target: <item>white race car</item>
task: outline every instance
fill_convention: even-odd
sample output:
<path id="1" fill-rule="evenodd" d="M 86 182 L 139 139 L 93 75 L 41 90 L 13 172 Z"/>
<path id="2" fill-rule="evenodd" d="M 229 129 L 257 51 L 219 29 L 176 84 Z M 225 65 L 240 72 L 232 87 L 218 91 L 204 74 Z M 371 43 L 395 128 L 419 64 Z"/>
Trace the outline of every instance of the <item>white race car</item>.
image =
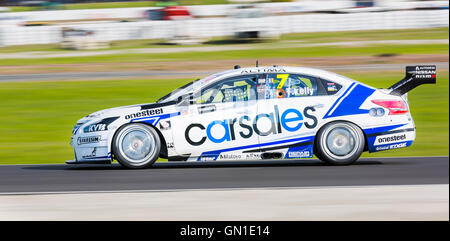
<path id="1" fill-rule="evenodd" d="M 135 105 L 102 110 L 80 119 L 74 127 L 71 142 L 75 152 L 75 159 L 67 164 L 90 163 L 111 163 L 114 159 L 127 168 L 148 168 L 159 158 L 165 158 L 171 161 L 209 161 L 312 158 L 314 153 L 322 161 L 337 165 L 347 165 L 355 162 L 363 151 L 373 152 L 410 146 L 415 138 L 415 126 L 409 110 L 407 92 L 421 84 L 436 83 L 436 66 L 406 66 L 406 77 L 388 89 L 377 89 L 340 75 L 317 69 L 297 67 L 281 67 L 277 66 L 244 68 L 237 66 L 232 70 L 222 72 L 191 82 L 161 98 L 156 103 Z"/>

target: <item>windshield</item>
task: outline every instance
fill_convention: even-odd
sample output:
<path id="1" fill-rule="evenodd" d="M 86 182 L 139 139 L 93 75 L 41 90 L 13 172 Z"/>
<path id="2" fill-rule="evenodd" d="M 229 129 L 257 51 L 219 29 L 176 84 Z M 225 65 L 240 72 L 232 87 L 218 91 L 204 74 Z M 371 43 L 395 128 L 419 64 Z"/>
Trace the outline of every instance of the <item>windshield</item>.
<path id="1" fill-rule="evenodd" d="M 197 79 L 171 92 L 157 100 L 157 103 L 161 103 L 166 102 L 177 100 L 180 96 L 186 95 L 195 91 L 199 91 L 200 90 L 207 85 L 217 80 L 218 80 L 219 77 L 223 77 L 224 75 L 234 71 L 235 70 L 228 70 L 219 73 L 213 74 L 201 79 Z"/>
<path id="2" fill-rule="evenodd" d="M 169 101 L 174 100 L 180 96 L 185 94 L 192 90 L 193 83 L 196 81 L 198 81 L 198 79 L 191 82 L 190 82 L 175 90 L 171 92 L 157 100 L 157 103 L 160 103 Z"/>
<path id="3" fill-rule="evenodd" d="M 185 95 L 194 91 L 194 89 L 200 89 L 203 85 L 207 84 L 211 80 L 217 77 L 217 75 L 211 75 L 202 79 L 197 79 L 192 82 L 190 82 L 179 88 L 171 92 L 157 100 L 157 103 L 167 102 L 176 100 L 179 97 Z"/>

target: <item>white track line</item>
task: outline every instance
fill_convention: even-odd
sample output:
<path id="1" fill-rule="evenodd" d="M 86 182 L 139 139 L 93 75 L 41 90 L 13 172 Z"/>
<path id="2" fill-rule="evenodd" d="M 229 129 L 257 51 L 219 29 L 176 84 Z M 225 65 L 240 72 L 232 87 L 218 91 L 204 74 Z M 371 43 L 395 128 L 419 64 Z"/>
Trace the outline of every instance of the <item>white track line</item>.
<path id="1" fill-rule="evenodd" d="M 223 190 L 194 190 L 174 192 L 161 192 L 93 193 L 54 195 L 0 196 L 0 220 L 449 220 L 449 185 L 444 183 L 439 185 L 410 185 L 338 187 L 296 188 L 268 189 L 270 188 Z"/>

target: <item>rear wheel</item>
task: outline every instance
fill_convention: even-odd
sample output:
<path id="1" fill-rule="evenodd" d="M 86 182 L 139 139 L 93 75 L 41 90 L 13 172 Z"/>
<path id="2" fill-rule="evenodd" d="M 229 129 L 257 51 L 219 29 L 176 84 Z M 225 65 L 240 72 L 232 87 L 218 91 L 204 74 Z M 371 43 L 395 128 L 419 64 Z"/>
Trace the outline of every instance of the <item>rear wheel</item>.
<path id="1" fill-rule="evenodd" d="M 327 124 L 318 132 L 315 145 L 316 145 L 316 156 L 323 161 L 335 165 L 348 165 L 354 163 L 360 156 L 364 150 L 365 140 L 362 130 L 357 126 L 349 122 L 334 122 Z"/>
<path id="2" fill-rule="evenodd" d="M 151 127 L 141 123 L 133 123 L 120 128 L 113 139 L 113 150 L 116 158 L 121 165 L 128 168 L 149 168 L 157 159 L 161 149 L 161 142 L 157 132 Z"/>

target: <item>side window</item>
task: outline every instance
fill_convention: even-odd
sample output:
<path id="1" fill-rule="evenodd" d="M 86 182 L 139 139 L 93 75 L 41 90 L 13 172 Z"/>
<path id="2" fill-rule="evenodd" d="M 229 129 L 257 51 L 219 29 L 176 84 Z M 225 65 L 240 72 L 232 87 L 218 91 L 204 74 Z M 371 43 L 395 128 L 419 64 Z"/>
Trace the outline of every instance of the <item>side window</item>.
<path id="1" fill-rule="evenodd" d="M 207 87 L 200 92 L 195 101 L 195 103 L 199 104 L 210 103 L 215 103 L 236 102 L 241 101 L 256 100 L 256 93 L 255 89 L 256 83 L 256 76 L 241 76 L 239 77 L 234 77 L 229 79 L 223 80 L 213 86 Z"/>
<path id="2" fill-rule="evenodd" d="M 289 98 L 310 96 L 314 96 L 319 95 L 318 90 L 318 83 L 315 77 L 293 74 L 286 74 L 268 74 L 266 80 L 266 88 L 265 97 L 266 99 L 281 98 Z"/>
<path id="3" fill-rule="evenodd" d="M 320 80 L 324 89 L 324 94 L 327 95 L 333 95 L 337 93 L 342 87 L 341 85 L 336 83 L 332 81 L 321 79 Z"/>

